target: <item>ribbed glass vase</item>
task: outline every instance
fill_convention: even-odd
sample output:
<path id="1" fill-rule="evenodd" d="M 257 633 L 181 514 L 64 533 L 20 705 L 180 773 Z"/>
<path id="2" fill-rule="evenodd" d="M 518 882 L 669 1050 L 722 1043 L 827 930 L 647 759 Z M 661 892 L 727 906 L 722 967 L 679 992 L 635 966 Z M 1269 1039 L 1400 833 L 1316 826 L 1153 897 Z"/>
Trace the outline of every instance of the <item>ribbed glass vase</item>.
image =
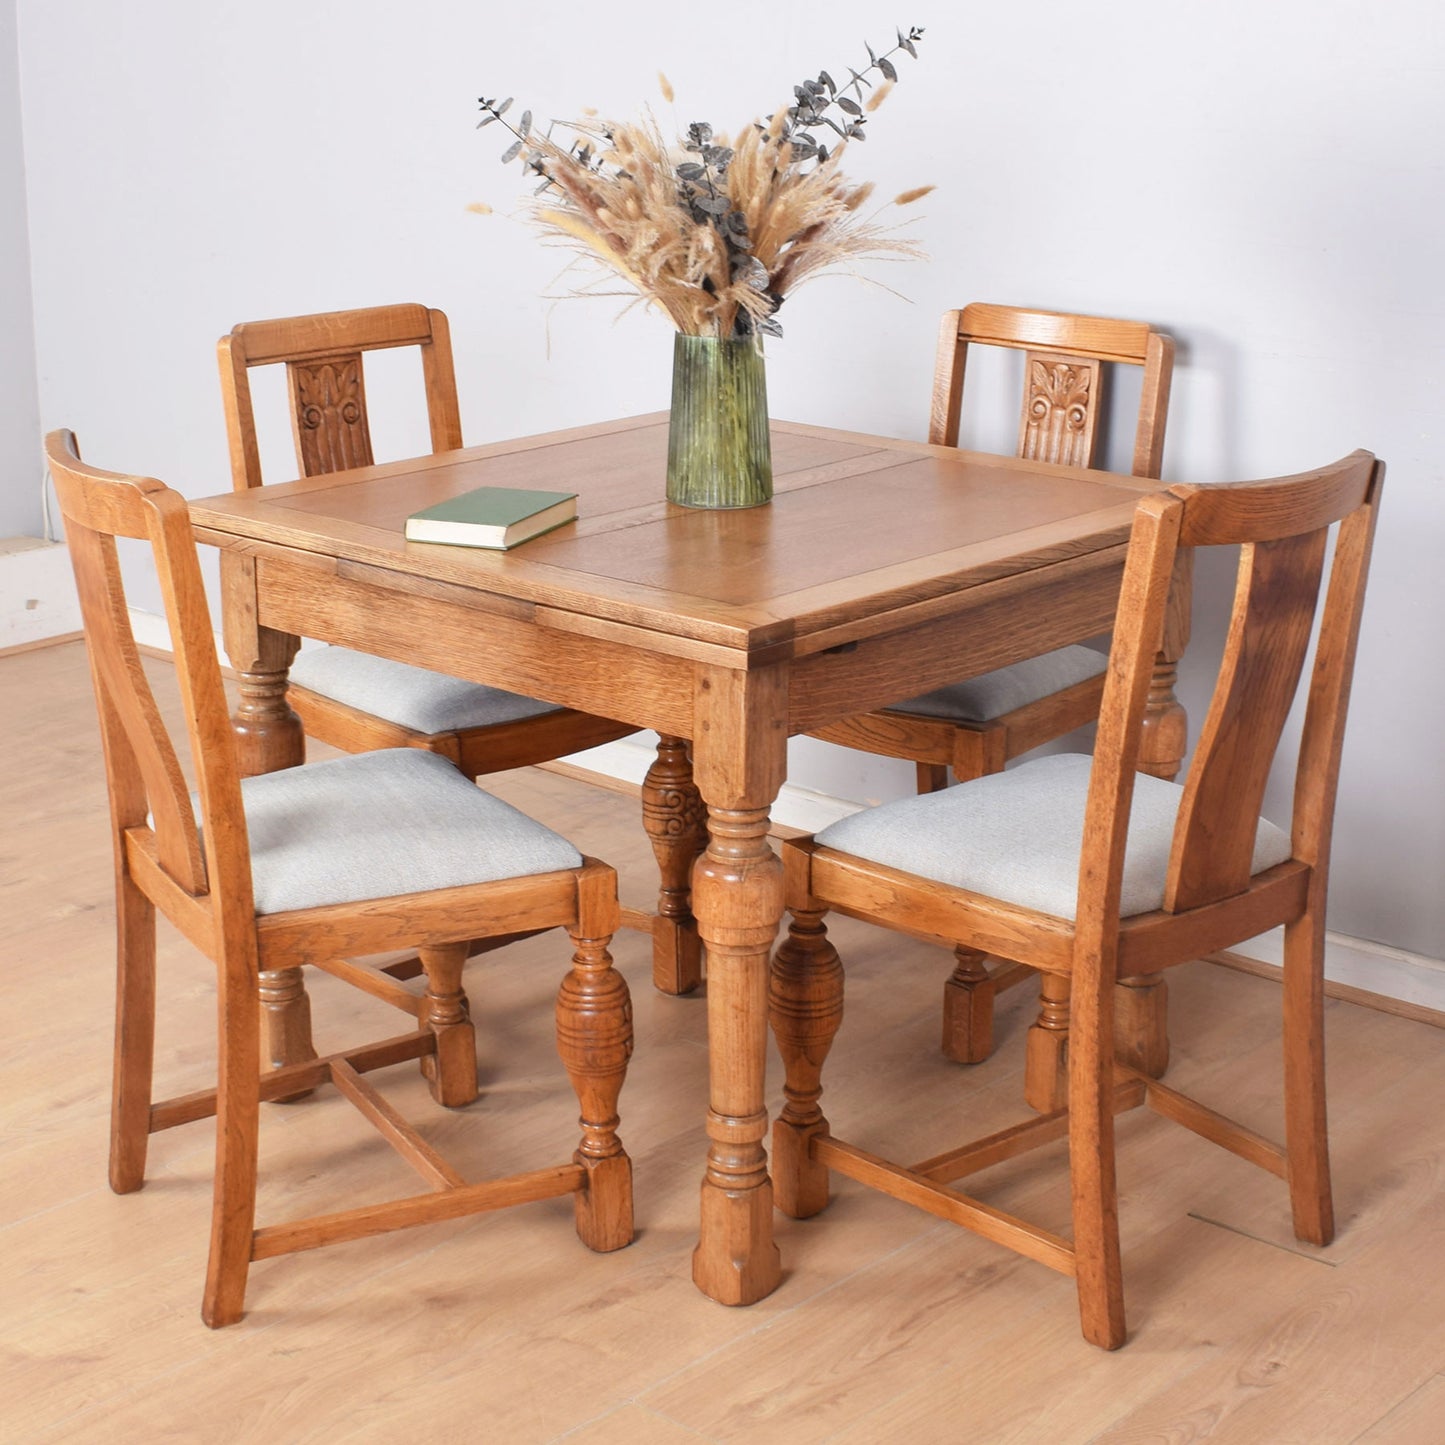
<path id="1" fill-rule="evenodd" d="M 675 336 L 666 500 L 690 507 L 716 509 L 753 507 L 770 501 L 773 492 L 764 360 L 760 339 L 753 337 L 730 339 L 679 334 Z"/>

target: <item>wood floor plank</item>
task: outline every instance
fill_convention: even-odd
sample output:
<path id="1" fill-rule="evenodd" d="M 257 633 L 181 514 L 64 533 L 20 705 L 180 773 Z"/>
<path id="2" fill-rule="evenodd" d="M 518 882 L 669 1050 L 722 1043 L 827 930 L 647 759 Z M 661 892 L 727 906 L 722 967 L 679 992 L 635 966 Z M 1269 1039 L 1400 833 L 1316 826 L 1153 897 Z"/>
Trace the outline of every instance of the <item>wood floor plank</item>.
<path id="1" fill-rule="evenodd" d="M 698 1434 L 634 1405 L 627 1405 L 596 1420 L 583 1425 L 566 1436 L 567 1445 L 618 1445 L 621 1441 L 631 1445 L 697 1445 L 701 1438 Z"/>
<path id="2" fill-rule="evenodd" d="M 1352 1445 L 1439 1445 L 1445 1423 L 1445 1373 L 1433 1375 L 1357 1439 Z"/>
<path id="3" fill-rule="evenodd" d="M 1133 1344 L 1107 1355 L 1081 1341 L 1074 1311 L 1056 1308 L 997 1319 L 983 1349 L 961 1350 L 932 1375 L 920 1375 L 900 1393 L 835 1436 L 837 1445 L 863 1445 L 889 1436 L 918 1445 L 942 1445 L 965 1437 L 1002 1445 L 1085 1445 L 1118 1418 L 1121 1401 L 1146 1396 L 1201 1367 L 1214 1353 L 1213 1325 L 1228 1312 L 1239 1327 L 1270 1318 L 1275 1296 L 1305 1287 L 1316 1268 L 1306 1260 L 1274 1259 L 1266 1248 L 1241 1237 L 1216 1239 L 1198 1222 L 1185 1218 L 1124 1253 L 1126 1285 L 1135 1295 L 1130 1321 Z M 1238 1280 L 1245 1274 L 1255 1278 L 1261 1288 L 1241 1297 Z"/>
<path id="4" fill-rule="evenodd" d="M 1101 1445 L 1153 1438 L 1178 1438 L 1178 1432 L 1208 1420 L 1209 1438 L 1232 1441 L 1349 1442 L 1378 1421 L 1380 1399 L 1400 1401 L 1445 1367 L 1445 1291 L 1421 1272 L 1445 1257 L 1445 1157 L 1438 1156 L 1415 1165 L 1427 1187 L 1406 1228 L 1381 1231 L 1371 1245 L 1339 1268 L 1323 1272 L 1302 1291 L 1278 1299 L 1273 1319 L 1240 1332 L 1204 1367 L 1127 1412 L 1098 1437 Z M 1409 1327 L 1401 1329 L 1401 1314 L 1409 1314 Z"/>

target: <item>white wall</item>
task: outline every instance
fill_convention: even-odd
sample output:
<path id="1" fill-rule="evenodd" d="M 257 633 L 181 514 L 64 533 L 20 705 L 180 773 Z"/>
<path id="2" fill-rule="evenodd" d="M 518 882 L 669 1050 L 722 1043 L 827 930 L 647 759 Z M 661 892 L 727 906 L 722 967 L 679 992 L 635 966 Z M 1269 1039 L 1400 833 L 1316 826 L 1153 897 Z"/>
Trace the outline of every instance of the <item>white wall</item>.
<path id="1" fill-rule="evenodd" d="M 587 104 L 624 114 L 657 99 L 656 69 L 667 70 L 679 96 L 675 119 L 735 126 L 770 108 L 821 65 L 837 74 L 899 21 L 927 25 L 925 48 L 849 163 L 887 194 L 931 180 L 915 231 L 933 259 L 873 271 L 907 299 L 845 279 L 818 282 L 784 309 L 788 338 L 770 348 L 769 388 L 776 415 L 917 438 L 924 429 L 936 317 L 949 306 L 984 298 L 1155 320 L 1181 343 L 1164 475 L 1211 481 L 1289 472 L 1368 446 L 1391 464 L 1340 807 L 1332 926 L 1434 957 L 1445 957 L 1445 765 L 1436 739 L 1445 709 L 1439 394 L 1442 357 L 1442 18 L 1434 0 L 1375 6 L 1331 0 L 1118 0 L 1086 10 L 1054 0 L 1019 6 L 919 3 L 896 15 L 854 0 L 811 11 L 741 0 L 726 8 L 635 5 L 624 16 L 550 3 L 508 7 L 436 0 L 404 8 L 382 0 L 129 0 L 20 0 L 20 37 L 42 421 L 75 426 L 89 454 L 106 466 L 155 472 L 196 496 L 228 485 L 212 350 L 216 337 L 238 320 L 413 298 L 451 313 L 468 438 L 476 441 L 666 406 L 670 347 L 664 321 L 608 301 L 554 301 L 562 258 L 510 219 L 465 214 L 473 199 L 504 206 L 519 192 L 517 173 L 497 166 L 495 132 L 473 131 L 477 95 L 514 93 L 540 115 L 568 116 Z M 800 743 L 793 776 L 810 787 L 862 800 L 904 792 L 910 770 Z M 1226 562 L 1201 569 L 1199 653 L 1217 639 Z M 1184 682 L 1197 714 L 1197 666 Z"/>
<path id="2" fill-rule="evenodd" d="M 25 175 L 19 99 L 16 10 L 12 3 L 0 3 L 0 538 L 26 534 L 38 536 L 42 530 L 36 377 L 25 197 Z"/>

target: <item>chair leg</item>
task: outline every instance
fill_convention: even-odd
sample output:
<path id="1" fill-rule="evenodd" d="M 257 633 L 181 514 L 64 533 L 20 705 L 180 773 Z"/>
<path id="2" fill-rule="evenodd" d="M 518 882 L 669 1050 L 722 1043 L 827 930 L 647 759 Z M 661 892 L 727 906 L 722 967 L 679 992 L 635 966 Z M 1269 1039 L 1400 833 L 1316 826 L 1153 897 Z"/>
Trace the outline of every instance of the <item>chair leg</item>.
<path id="1" fill-rule="evenodd" d="M 579 1239 L 594 1251 L 605 1252 L 626 1247 L 634 1237 L 631 1162 L 618 1136 L 618 1100 L 633 1047 L 632 1011 L 627 981 L 613 968 L 608 946 L 611 934 L 590 938 L 583 933 L 589 922 L 584 916 L 570 933 L 574 946 L 572 968 L 559 989 L 556 1008 L 558 1050 L 580 1104 L 581 1141 L 573 1159 L 587 1171 L 587 1184 L 574 1195 L 575 1223 Z"/>
<path id="2" fill-rule="evenodd" d="M 418 1022 L 421 1028 L 430 1028 L 436 1038 L 436 1053 L 420 1059 L 420 1067 L 437 1102 L 447 1107 L 462 1107 L 474 1101 L 478 1094 L 478 1083 L 475 1034 L 461 982 L 463 970 L 471 951 L 468 941 L 420 947 L 417 952 L 429 983 Z"/>
<path id="3" fill-rule="evenodd" d="M 1083 1336 L 1092 1343 L 1110 1351 L 1124 1344 L 1126 1336 L 1117 1206 L 1113 1095 L 1114 1050 L 1112 984 L 1095 982 L 1090 988 L 1077 979 L 1072 1002 L 1072 1036 L 1069 1046 L 1069 1141 L 1076 1279 Z"/>
<path id="4" fill-rule="evenodd" d="M 946 764 L 923 763 L 915 763 L 917 792 L 921 794 L 946 789 L 950 784 L 950 770 Z"/>
<path id="5" fill-rule="evenodd" d="M 1155 974 L 1120 979 L 1114 990 L 1116 1049 L 1119 1061 L 1152 1078 L 1161 1078 L 1167 1070 L 1169 1059 L 1167 987 L 1162 974 Z"/>
<path id="6" fill-rule="evenodd" d="M 988 1058 L 993 1048 L 993 1018 L 996 989 L 986 967 L 987 953 L 957 945 L 955 949 L 955 967 L 945 986 L 943 1004 L 942 1053 L 953 1062 L 978 1063 Z M 1007 760 L 1007 731 L 1002 728 L 956 729 L 951 780 L 946 771 L 933 790 L 1003 771 Z M 925 791 L 921 779 L 924 765 L 920 765 L 919 793 Z"/>
<path id="7" fill-rule="evenodd" d="M 1115 1046 L 1119 1062 L 1157 1079 L 1166 1072 L 1169 1060 L 1169 1043 L 1167 1031 L 1167 986 L 1160 974 L 1119 980 L 1113 991 Z M 1066 1107 L 1068 1083 L 1069 985 L 1067 978 L 1045 975 L 1040 990 L 1040 1015 L 1028 1034 L 1026 1057 L 1025 1102 L 1041 1113 Z"/>
<path id="8" fill-rule="evenodd" d="M 1053 1112 L 1067 1106 L 1070 1074 L 1070 981 L 1068 977 L 1045 973 L 1041 975 L 1039 1018 L 1027 1031 L 1024 1100 L 1032 1108 L 1041 1113 Z"/>
<path id="9" fill-rule="evenodd" d="M 944 986 L 942 1048 L 945 1056 L 954 1062 L 977 1063 L 988 1059 L 993 1047 L 993 1017 L 995 986 L 985 964 L 987 955 L 980 951 L 960 945 L 955 948 L 955 968 Z"/>
<path id="10" fill-rule="evenodd" d="M 156 932 L 154 905 L 121 870 L 117 890 L 117 982 L 109 1172 L 110 1187 L 118 1194 L 140 1189 L 144 1177 L 149 1131 L 154 1045 Z"/>
<path id="11" fill-rule="evenodd" d="M 1335 1233 L 1328 1147 L 1324 1058 L 1323 909 L 1314 907 L 1304 917 L 1286 926 L 1283 969 L 1284 1055 L 1287 1164 L 1295 1237 L 1321 1246 L 1330 1243 Z"/>
<path id="12" fill-rule="evenodd" d="M 213 1329 L 232 1324 L 242 1318 L 248 1270 L 253 1248 L 259 1117 L 259 1075 L 256 1062 L 260 1045 L 259 1001 L 250 972 L 223 958 L 220 1009 L 216 1127 L 216 1155 L 210 1249 L 202 1310 L 203 1321 Z"/>
<path id="13" fill-rule="evenodd" d="M 1168 647 L 1156 654 L 1141 727 L 1138 770 L 1157 777 L 1173 780 L 1179 772 L 1188 743 L 1188 722 L 1185 710 L 1175 694 L 1180 647 Z"/>
<path id="14" fill-rule="evenodd" d="M 317 1054 L 313 1044 L 310 1005 L 301 968 L 295 967 L 259 973 L 259 1000 L 263 1008 L 264 1042 L 264 1066 L 275 1068 L 316 1058 Z M 291 1103 L 307 1097 L 314 1091 L 306 1089 L 273 1101 L 279 1103 Z"/>
<path id="15" fill-rule="evenodd" d="M 787 937 L 776 951 L 770 970 L 769 1019 L 786 1070 L 784 1106 L 774 1125 L 772 1165 L 775 1206 L 793 1218 L 806 1218 L 821 1212 L 829 1201 L 828 1169 L 810 1156 L 811 1139 L 829 1134 L 829 1127 L 820 1107 L 822 1069 L 843 1016 L 843 969 L 823 923 L 824 912 L 794 910 Z"/>

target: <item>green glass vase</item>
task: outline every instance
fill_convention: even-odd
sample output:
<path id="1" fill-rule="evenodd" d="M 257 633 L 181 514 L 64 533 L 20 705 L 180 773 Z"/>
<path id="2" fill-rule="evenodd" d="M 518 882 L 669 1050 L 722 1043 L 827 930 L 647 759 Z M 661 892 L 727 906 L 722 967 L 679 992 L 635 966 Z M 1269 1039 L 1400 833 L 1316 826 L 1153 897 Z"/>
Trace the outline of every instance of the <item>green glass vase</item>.
<path id="1" fill-rule="evenodd" d="M 689 507 L 713 509 L 753 507 L 770 501 L 773 492 L 764 357 L 759 337 L 729 339 L 679 334 L 675 336 L 666 500 Z"/>

